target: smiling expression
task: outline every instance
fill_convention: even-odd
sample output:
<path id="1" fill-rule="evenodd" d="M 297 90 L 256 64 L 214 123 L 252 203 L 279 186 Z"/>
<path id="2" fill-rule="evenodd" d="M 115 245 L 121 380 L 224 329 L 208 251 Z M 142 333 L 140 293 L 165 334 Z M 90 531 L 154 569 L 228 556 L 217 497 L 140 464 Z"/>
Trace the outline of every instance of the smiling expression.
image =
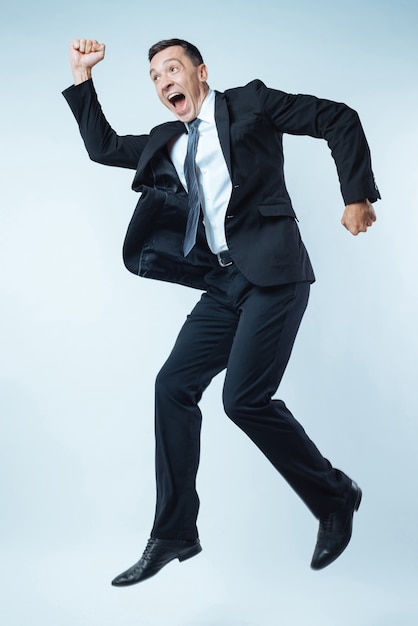
<path id="1" fill-rule="evenodd" d="M 207 83 L 208 72 L 205 64 L 195 65 L 181 46 L 171 46 L 159 52 L 152 58 L 150 66 L 150 75 L 160 100 L 178 119 L 184 122 L 189 122 L 196 118 L 209 89 Z"/>

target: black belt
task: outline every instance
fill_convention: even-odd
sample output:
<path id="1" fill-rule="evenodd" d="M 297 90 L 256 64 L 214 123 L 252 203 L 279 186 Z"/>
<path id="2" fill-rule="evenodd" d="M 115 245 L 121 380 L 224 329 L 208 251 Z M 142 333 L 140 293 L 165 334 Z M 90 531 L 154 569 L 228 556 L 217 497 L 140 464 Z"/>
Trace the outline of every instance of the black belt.
<path id="1" fill-rule="evenodd" d="M 221 267 L 225 267 L 229 266 L 233 264 L 233 260 L 229 251 L 230 250 L 226 250 L 218 253 L 217 256 L 218 262 Z"/>

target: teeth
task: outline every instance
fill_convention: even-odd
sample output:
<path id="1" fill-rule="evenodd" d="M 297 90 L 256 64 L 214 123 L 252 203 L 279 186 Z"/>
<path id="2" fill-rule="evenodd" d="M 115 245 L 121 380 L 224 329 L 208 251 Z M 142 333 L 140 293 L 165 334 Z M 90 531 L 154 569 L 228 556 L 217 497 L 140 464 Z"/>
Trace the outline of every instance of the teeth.
<path id="1" fill-rule="evenodd" d="M 171 101 L 174 97 L 182 95 L 179 93 L 173 93 L 168 96 L 169 101 Z"/>

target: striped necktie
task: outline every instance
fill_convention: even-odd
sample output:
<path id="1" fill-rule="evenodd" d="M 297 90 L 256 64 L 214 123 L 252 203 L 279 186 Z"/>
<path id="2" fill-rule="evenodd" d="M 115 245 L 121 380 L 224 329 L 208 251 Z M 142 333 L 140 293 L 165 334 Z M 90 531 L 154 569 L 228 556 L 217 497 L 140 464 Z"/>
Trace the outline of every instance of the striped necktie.
<path id="1" fill-rule="evenodd" d="M 188 215 L 184 241 L 183 248 L 184 256 L 187 256 L 194 246 L 196 241 L 197 230 L 200 212 L 200 202 L 195 160 L 196 156 L 198 140 L 198 128 L 201 120 L 197 118 L 188 124 L 188 141 L 186 157 L 184 163 L 184 173 L 188 190 Z"/>

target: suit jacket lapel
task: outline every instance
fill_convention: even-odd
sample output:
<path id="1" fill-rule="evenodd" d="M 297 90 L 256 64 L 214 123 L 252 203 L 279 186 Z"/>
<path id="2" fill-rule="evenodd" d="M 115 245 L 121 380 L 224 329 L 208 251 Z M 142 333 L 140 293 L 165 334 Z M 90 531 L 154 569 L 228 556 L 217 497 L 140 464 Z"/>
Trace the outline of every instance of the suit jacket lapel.
<path id="1" fill-rule="evenodd" d="M 215 92 L 215 120 L 218 132 L 220 143 L 230 176 L 232 181 L 231 153 L 230 150 L 230 133 L 229 114 L 224 93 Z"/>
<path id="2" fill-rule="evenodd" d="M 154 155 L 173 138 L 186 132 L 186 127 L 182 122 L 178 121 L 168 122 L 157 127 L 152 130 L 150 136 L 149 140 L 139 159 L 136 178 L 140 176 L 146 166 Z"/>

